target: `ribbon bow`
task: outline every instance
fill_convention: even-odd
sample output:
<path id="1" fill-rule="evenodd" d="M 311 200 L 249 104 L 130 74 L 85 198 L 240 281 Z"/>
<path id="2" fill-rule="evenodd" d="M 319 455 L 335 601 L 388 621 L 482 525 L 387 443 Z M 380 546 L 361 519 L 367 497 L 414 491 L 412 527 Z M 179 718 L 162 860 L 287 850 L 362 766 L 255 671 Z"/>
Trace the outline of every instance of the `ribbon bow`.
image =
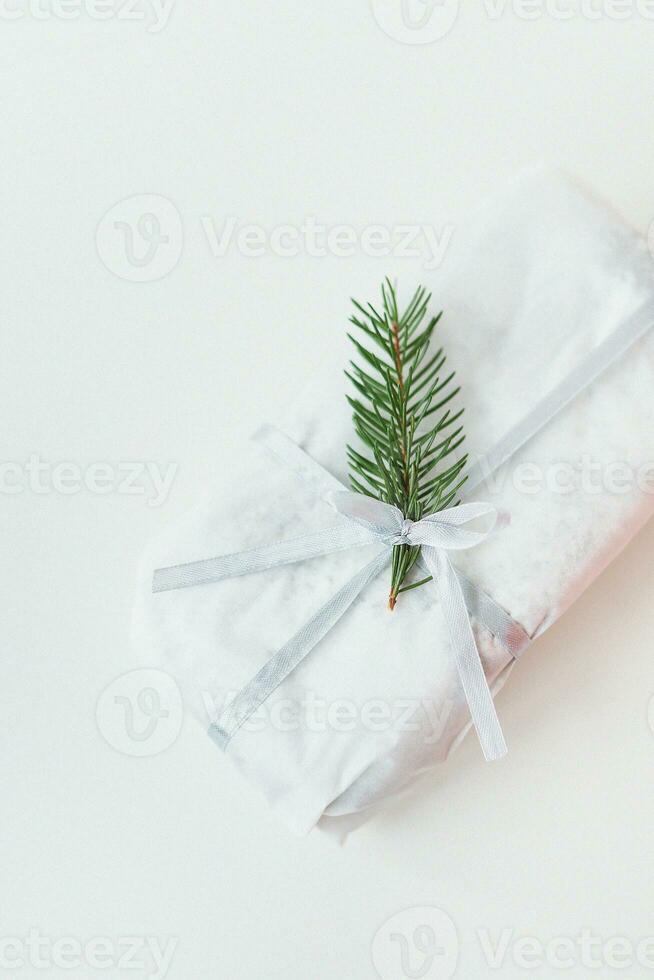
<path id="1" fill-rule="evenodd" d="M 323 498 L 347 520 L 337 525 L 251 550 L 155 570 L 152 591 L 157 593 L 206 584 L 352 548 L 381 544 L 383 549 L 316 612 L 298 632 L 278 650 L 225 708 L 209 733 L 224 750 L 234 735 L 331 629 L 367 585 L 389 564 L 394 544 L 421 545 L 423 561 L 433 578 L 449 631 L 455 663 L 485 757 L 489 762 L 506 754 L 507 749 L 474 638 L 469 614 L 470 610 L 516 658 L 529 643 L 528 635 L 506 612 L 451 565 L 448 552 L 473 548 L 486 540 L 497 524 L 497 511 L 485 503 L 468 503 L 430 515 L 415 522 L 406 519 L 398 508 L 366 496 L 347 491 L 283 434 L 274 431 L 265 433 L 262 441 L 272 442 L 271 449 L 300 474 L 326 478 L 338 489 L 329 491 Z M 484 530 L 469 528 L 470 523 L 487 520 Z"/>

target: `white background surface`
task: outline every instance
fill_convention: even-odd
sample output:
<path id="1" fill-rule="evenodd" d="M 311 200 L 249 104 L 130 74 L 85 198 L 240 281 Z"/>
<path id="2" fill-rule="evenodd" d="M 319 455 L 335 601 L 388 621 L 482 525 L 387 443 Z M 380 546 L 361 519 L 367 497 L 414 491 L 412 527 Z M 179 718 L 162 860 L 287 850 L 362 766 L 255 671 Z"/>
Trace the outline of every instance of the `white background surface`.
<path id="1" fill-rule="evenodd" d="M 478 930 L 529 937 L 545 945 L 554 937 L 623 937 L 635 944 L 652 934 L 652 840 L 654 735 L 649 725 L 654 528 L 646 530 L 520 664 L 498 702 L 511 753 L 503 763 L 487 767 L 471 737 L 440 775 L 352 837 L 343 851 L 317 835 L 297 841 L 269 818 L 202 733 L 188 723 L 169 750 L 148 759 L 119 753 L 107 744 L 96 724 L 96 704 L 103 689 L 139 661 L 130 644 L 130 613 L 139 554 L 148 536 L 183 512 L 212 481 L 229 478 L 230 449 L 271 411 L 282 407 L 332 334 L 343 330 L 350 293 L 369 295 L 384 274 L 429 282 L 424 256 L 279 256 L 213 255 L 200 219 L 262 226 L 301 225 L 309 215 L 326 226 L 427 224 L 442 231 L 523 166 L 549 159 L 587 180 L 645 232 L 654 214 L 653 154 L 654 20 L 544 16 L 528 21 L 509 9 L 495 20 L 479 5 L 463 10 L 448 35 L 429 44 L 405 44 L 381 31 L 368 2 L 177 2 L 161 31 L 148 31 L 152 18 L 95 20 L 84 8 L 19 7 L 23 17 L 6 19 L 18 2 L 7 0 L 0 22 L 3 140 L 1 457 L 22 467 L 33 453 L 49 465 L 150 461 L 179 468 L 163 506 L 148 506 L 148 494 L 36 491 L 0 495 L 2 521 L 1 846 L 0 937 L 25 938 L 33 927 L 50 940 L 143 937 L 179 940 L 168 976 L 174 980 L 374 979 L 371 941 L 386 919 L 405 909 L 434 905 L 452 918 L 458 935 L 460 978 L 567 975 L 552 964 L 526 971 L 508 954 L 498 970 L 483 955 Z M 95 245 L 102 216 L 118 201 L 141 194 L 163 195 L 180 214 L 184 241 L 177 266 L 156 282 L 131 282 L 107 269 Z M 146 977 L 153 969 L 122 970 L 115 959 L 110 969 L 0 968 L 0 976 Z M 570 976 L 646 977 L 653 969 L 585 968 L 579 946 Z M 120 229 L 109 230 L 98 245 L 108 265 L 127 273 Z M 446 956 L 419 977 L 451 977 Z M 412 914 L 397 927 L 410 939 L 422 916 Z M 167 247 L 174 258 L 182 240 L 172 224 Z"/>

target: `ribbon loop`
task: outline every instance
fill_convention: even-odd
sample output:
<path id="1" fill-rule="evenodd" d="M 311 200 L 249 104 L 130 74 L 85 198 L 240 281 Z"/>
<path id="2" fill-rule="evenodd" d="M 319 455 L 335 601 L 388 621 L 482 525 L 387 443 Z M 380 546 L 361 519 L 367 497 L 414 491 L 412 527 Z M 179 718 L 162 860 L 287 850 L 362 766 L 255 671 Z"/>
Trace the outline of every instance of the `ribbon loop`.
<path id="1" fill-rule="evenodd" d="M 495 508 L 490 505 L 482 503 L 469 503 L 432 514 L 413 524 L 409 536 L 409 544 L 423 545 L 450 550 L 464 550 L 477 546 L 487 539 L 497 525 L 498 514 Z M 465 526 L 484 518 L 488 518 L 487 525 L 483 530 L 470 529 Z"/>
<path id="2" fill-rule="evenodd" d="M 339 492 L 330 492 L 325 495 L 325 500 L 340 514 L 376 535 L 380 540 L 385 541 L 401 534 L 405 519 L 401 511 L 396 507 L 372 497 L 344 490 Z"/>

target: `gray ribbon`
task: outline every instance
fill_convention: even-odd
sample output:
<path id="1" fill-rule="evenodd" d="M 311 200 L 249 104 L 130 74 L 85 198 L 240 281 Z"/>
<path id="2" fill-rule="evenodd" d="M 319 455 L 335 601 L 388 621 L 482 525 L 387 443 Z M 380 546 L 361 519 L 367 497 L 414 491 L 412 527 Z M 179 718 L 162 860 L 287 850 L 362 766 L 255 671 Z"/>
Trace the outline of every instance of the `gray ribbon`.
<path id="1" fill-rule="evenodd" d="M 486 759 L 495 760 L 506 753 L 506 747 L 472 631 L 465 592 L 472 604 L 477 600 L 478 613 L 491 610 L 496 632 L 513 637 L 513 646 L 524 650 L 530 639 L 488 596 L 476 596 L 474 586 L 466 580 L 463 585 L 448 558 L 448 552 L 475 547 L 485 541 L 496 525 L 497 513 L 490 504 L 469 503 L 430 515 L 417 522 L 408 521 L 397 507 L 343 489 L 327 492 L 326 499 L 347 523 L 248 551 L 156 570 L 153 581 L 153 592 L 163 592 L 223 580 L 351 548 L 380 544 L 381 551 L 314 614 L 310 620 L 275 654 L 226 707 L 210 734 L 224 749 L 234 735 L 326 635 L 350 607 L 365 587 L 388 565 L 395 544 L 421 545 L 424 563 L 432 575 L 448 628 L 455 662 Z M 486 518 L 487 526 L 482 530 L 474 530 L 468 525 Z"/>
<path id="2" fill-rule="evenodd" d="M 620 326 L 581 359 L 575 367 L 498 441 L 489 453 L 472 463 L 465 472 L 467 478 L 463 491 L 463 497 L 475 492 L 493 473 L 525 445 L 582 392 L 617 362 L 632 347 L 649 333 L 654 325 L 654 300 L 649 300 L 628 317 Z"/>

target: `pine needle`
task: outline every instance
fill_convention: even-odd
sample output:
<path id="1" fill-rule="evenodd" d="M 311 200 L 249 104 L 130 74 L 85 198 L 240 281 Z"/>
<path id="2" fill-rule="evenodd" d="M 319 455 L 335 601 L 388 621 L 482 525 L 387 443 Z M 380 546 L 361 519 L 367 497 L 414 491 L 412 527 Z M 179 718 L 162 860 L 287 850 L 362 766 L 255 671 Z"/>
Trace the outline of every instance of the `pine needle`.
<path id="1" fill-rule="evenodd" d="M 452 458 L 464 441 L 463 426 L 456 424 L 464 412 L 449 407 L 461 390 L 454 384 L 455 372 L 444 372 L 446 357 L 442 349 L 431 351 L 433 336 L 442 314 L 432 318 L 423 326 L 431 296 L 422 286 L 418 288 L 403 313 L 399 312 L 396 288 L 387 277 L 381 288 L 382 312 L 353 300 L 356 313 L 350 319 L 360 336 L 348 334 L 363 365 L 351 361 L 352 371 L 345 372 L 354 389 L 354 396 L 347 396 L 353 412 L 354 428 L 364 448 L 348 446 L 350 481 L 354 490 L 394 505 L 410 520 L 418 521 L 422 516 L 453 505 L 466 478 L 461 476 L 469 457 L 465 454 Z M 393 610 L 400 594 L 425 584 L 429 578 L 405 587 L 404 582 L 420 554 L 420 547 L 397 545 L 393 549 L 389 608 Z"/>

